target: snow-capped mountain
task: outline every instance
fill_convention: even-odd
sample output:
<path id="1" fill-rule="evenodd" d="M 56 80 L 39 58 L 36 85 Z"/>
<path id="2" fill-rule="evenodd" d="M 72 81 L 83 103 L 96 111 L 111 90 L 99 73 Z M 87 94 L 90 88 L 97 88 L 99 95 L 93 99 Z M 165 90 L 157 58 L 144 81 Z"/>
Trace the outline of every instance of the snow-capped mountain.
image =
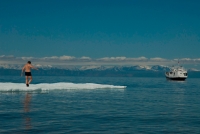
<path id="1" fill-rule="evenodd" d="M 21 70 L 24 65 L 20 65 L 6 64 L 0 64 L 0 69 L 12 69 Z M 43 69 L 47 69 L 54 68 L 50 65 L 42 65 L 38 64 L 33 66 L 35 66 L 35 67 Z"/>
<path id="2" fill-rule="evenodd" d="M 37 67 L 37 68 L 45 70 L 54 69 L 58 69 L 73 70 L 78 70 L 80 69 L 75 66 L 57 66 L 47 65 L 33 64 L 33 66 Z M 0 69 L 12 69 L 21 70 L 24 65 L 20 65 L 6 64 L 0 64 Z"/>
<path id="3" fill-rule="evenodd" d="M 189 70 L 188 68 L 188 71 L 199 72 L 200 72 L 200 70 L 194 68 L 190 68 Z"/>
<path id="4" fill-rule="evenodd" d="M 4 64 L 0 64 L 0 69 L 14 69 L 18 70 L 22 69 L 23 65 L 16 65 Z"/>
<path id="5" fill-rule="evenodd" d="M 162 66 L 158 65 L 150 67 L 151 66 L 139 66 L 141 65 L 133 66 L 91 66 L 93 65 L 89 66 L 78 66 L 80 67 L 74 66 L 56 66 L 48 65 L 44 65 L 36 64 L 38 65 L 33 65 L 36 67 L 40 69 L 48 70 L 49 69 L 61 69 L 79 71 L 91 70 L 102 71 L 106 70 L 121 71 L 126 71 L 141 70 L 139 71 L 143 70 L 146 71 L 144 70 L 161 71 L 165 71 L 170 67 Z M 4 64 L 0 64 L 0 69 L 16 69 L 18 70 L 22 69 L 23 65 L 16 65 Z"/>
<path id="6" fill-rule="evenodd" d="M 151 70 L 156 71 L 169 71 L 170 69 L 170 67 L 161 65 L 154 65 L 156 66 L 152 66 L 151 69 Z"/>
<path id="7" fill-rule="evenodd" d="M 98 66 L 93 65 L 89 66 L 82 66 L 78 69 L 80 70 L 84 70 L 82 71 L 87 70 L 94 70 L 92 69 L 99 70 L 103 70 L 107 69 L 103 66 Z"/>
<path id="8" fill-rule="evenodd" d="M 152 71 L 150 70 L 155 71 L 167 71 L 165 70 L 169 69 L 169 67 L 163 66 L 158 66 L 160 65 L 149 67 L 151 66 L 142 66 L 139 65 L 135 66 L 83 66 L 79 69 L 82 70 L 96 70 L 101 71 L 105 70 L 120 71 L 138 71 L 136 70 L 141 71 Z"/>
<path id="9" fill-rule="evenodd" d="M 169 71 L 170 69 L 170 67 L 161 65 L 147 66 L 135 65 L 137 66 L 97 66 L 93 65 L 83 66 L 60 66 L 44 65 L 36 64 L 34 66 L 40 69 L 47 70 L 54 69 L 58 69 L 74 71 L 117 71 L 115 72 L 123 71 L 121 72 L 128 71 Z M 22 69 L 23 65 L 18 65 L 4 64 L 0 64 L 0 69 L 11 69 L 20 70 Z M 188 71 L 200 71 L 194 68 L 190 68 L 192 69 L 188 69 Z"/>
<path id="10" fill-rule="evenodd" d="M 171 68 L 169 67 L 160 65 L 152 66 L 103 66 L 61 66 L 41 65 L 33 65 L 40 69 L 38 70 L 33 70 L 33 74 L 36 76 L 77 76 L 86 77 L 84 76 L 91 77 L 139 77 L 164 77 L 164 72 L 169 70 Z M 10 65 L 0 64 L 0 76 L 10 75 L 14 75 L 18 76 L 20 73 L 23 66 L 24 65 Z M 190 78 L 191 77 L 200 77 L 200 71 L 196 70 L 198 69 L 188 69 Z"/>

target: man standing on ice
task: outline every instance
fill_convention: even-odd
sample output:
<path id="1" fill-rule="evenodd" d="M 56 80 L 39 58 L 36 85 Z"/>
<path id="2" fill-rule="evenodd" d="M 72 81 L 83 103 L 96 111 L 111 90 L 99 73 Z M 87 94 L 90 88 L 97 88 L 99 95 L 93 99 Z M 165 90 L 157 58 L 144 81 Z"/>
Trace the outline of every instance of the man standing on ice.
<path id="1" fill-rule="evenodd" d="M 31 69 L 36 69 L 37 70 L 39 69 L 31 65 L 31 61 L 28 61 L 27 64 L 26 63 L 22 69 L 22 71 L 21 75 L 22 77 L 24 70 L 25 72 L 26 82 L 26 86 L 29 87 L 29 83 L 30 84 L 32 80 Z"/>

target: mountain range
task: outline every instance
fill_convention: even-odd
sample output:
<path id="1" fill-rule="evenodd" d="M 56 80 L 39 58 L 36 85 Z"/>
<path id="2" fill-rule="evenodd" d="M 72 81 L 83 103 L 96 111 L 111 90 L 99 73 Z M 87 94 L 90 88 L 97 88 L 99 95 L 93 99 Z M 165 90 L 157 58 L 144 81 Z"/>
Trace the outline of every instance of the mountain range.
<path id="1" fill-rule="evenodd" d="M 85 66 L 59 66 L 43 65 L 33 65 L 40 69 L 48 70 L 51 69 L 57 69 L 74 70 L 79 71 L 94 70 L 98 71 L 109 70 L 121 71 L 130 70 L 145 70 L 160 71 L 164 71 L 169 70 L 170 67 L 161 65 L 149 66 L 139 66 L 141 65 L 133 66 L 91 66 L 93 65 Z M 0 64 L 0 69 L 12 69 L 21 70 L 23 66 L 24 65 L 20 65 L 4 64 Z"/>
<path id="2" fill-rule="evenodd" d="M 61 66 L 41 65 L 34 65 L 40 70 L 32 70 L 33 74 L 33 75 L 40 76 L 83 76 L 94 77 L 92 76 L 101 77 L 164 77 L 164 72 L 169 71 L 171 67 L 161 65 L 147 66 L 139 66 L 141 65 L 133 66 L 84 66 Z M 21 73 L 22 65 L 14 65 L 4 64 L 0 64 L 0 75 L 18 75 Z M 188 69 L 189 76 L 196 77 L 200 77 L 200 71 L 196 69 Z"/>

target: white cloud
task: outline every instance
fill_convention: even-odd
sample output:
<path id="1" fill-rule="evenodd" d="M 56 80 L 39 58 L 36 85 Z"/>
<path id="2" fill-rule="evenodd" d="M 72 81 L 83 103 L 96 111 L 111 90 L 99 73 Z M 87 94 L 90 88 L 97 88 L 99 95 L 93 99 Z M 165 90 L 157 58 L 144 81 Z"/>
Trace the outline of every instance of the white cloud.
<path id="1" fill-rule="evenodd" d="M 98 59 L 96 60 L 105 61 L 140 61 L 149 60 L 145 57 L 131 58 L 123 57 L 105 57 L 103 58 Z"/>
<path id="2" fill-rule="evenodd" d="M 176 59 L 170 60 L 172 59 L 166 59 L 158 57 L 153 58 L 139 57 L 136 58 L 132 57 L 128 57 L 128 58 L 123 56 L 119 57 L 105 57 L 101 58 L 93 59 L 89 57 L 84 56 L 79 58 L 72 56 L 65 56 L 67 55 L 60 56 L 42 57 L 38 58 L 34 57 L 15 57 L 11 55 L 10 56 L 2 55 L 0 57 L 0 64 L 25 64 L 28 60 L 32 61 L 33 64 L 44 65 L 90 65 L 94 66 L 105 65 L 170 65 L 178 63 L 177 61 L 179 60 L 181 64 L 200 64 L 200 58 L 193 59 L 189 58 Z"/>
<path id="3" fill-rule="evenodd" d="M 143 57 L 133 58 L 129 58 L 130 60 L 137 61 L 141 61 L 148 60 L 148 58 L 141 56 Z"/>
<path id="4" fill-rule="evenodd" d="M 91 58 L 89 57 L 84 56 L 79 59 L 83 60 L 91 60 Z"/>
<path id="5" fill-rule="evenodd" d="M 116 60 L 114 61 L 121 60 L 119 61 L 123 60 L 126 60 L 128 58 L 124 57 L 105 57 L 103 58 L 98 59 L 96 60 L 105 61 L 111 61 Z"/>
<path id="6" fill-rule="evenodd" d="M 150 58 L 150 61 L 156 61 L 159 62 L 166 61 L 168 60 L 163 58 L 157 57 L 153 58 Z"/>
<path id="7" fill-rule="evenodd" d="M 51 57 L 47 57 L 39 58 L 42 60 L 52 60 L 59 59 L 59 57 L 57 56 L 53 56 Z"/>
<path id="8" fill-rule="evenodd" d="M 21 57 L 21 59 L 26 60 L 31 60 L 35 58 L 33 57 Z"/>
<path id="9" fill-rule="evenodd" d="M 71 60 L 76 58 L 72 56 L 67 56 L 63 55 L 65 56 L 60 56 L 59 59 L 62 60 Z"/>
<path id="10" fill-rule="evenodd" d="M 4 55 L 1 55 L 0 58 L 14 58 L 14 56 L 12 55 L 6 55 L 8 56 Z"/>
<path id="11" fill-rule="evenodd" d="M 189 58 L 183 58 L 179 59 L 174 59 L 174 61 L 178 62 L 179 61 L 181 63 L 194 64 L 198 63 L 196 64 L 200 63 L 200 58 L 193 59 Z"/>
<path id="12" fill-rule="evenodd" d="M 48 57 L 38 58 L 41 60 L 71 60 L 76 58 L 72 56 L 66 56 L 65 55 L 58 57 L 59 56 L 54 56 Z"/>

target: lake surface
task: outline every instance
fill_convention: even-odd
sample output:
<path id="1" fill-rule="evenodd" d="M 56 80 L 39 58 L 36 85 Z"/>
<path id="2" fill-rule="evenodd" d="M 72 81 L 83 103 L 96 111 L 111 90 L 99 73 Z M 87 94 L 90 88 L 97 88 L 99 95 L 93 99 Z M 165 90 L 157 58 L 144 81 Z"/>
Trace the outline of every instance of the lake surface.
<path id="1" fill-rule="evenodd" d="M 24 78 L 22 77 L 0 76 L 0 133 L 44 133 L 53 134 L 68 133 L 72 134 L 89 133 L 102 133 L 107 134 L 114 133 L 157 134 L 166 133 L 196 134 L 200 133 L 200 79 L 189 78 L 185 81 L 169 81 L 164 78 L 148 78 L 134 77 L 130 78 L 126 77 L 61 77 L 55 76 L 42 77 L 37 76 L 33 77 L 33 81 L 30 87 L 25 87 Z"/>

